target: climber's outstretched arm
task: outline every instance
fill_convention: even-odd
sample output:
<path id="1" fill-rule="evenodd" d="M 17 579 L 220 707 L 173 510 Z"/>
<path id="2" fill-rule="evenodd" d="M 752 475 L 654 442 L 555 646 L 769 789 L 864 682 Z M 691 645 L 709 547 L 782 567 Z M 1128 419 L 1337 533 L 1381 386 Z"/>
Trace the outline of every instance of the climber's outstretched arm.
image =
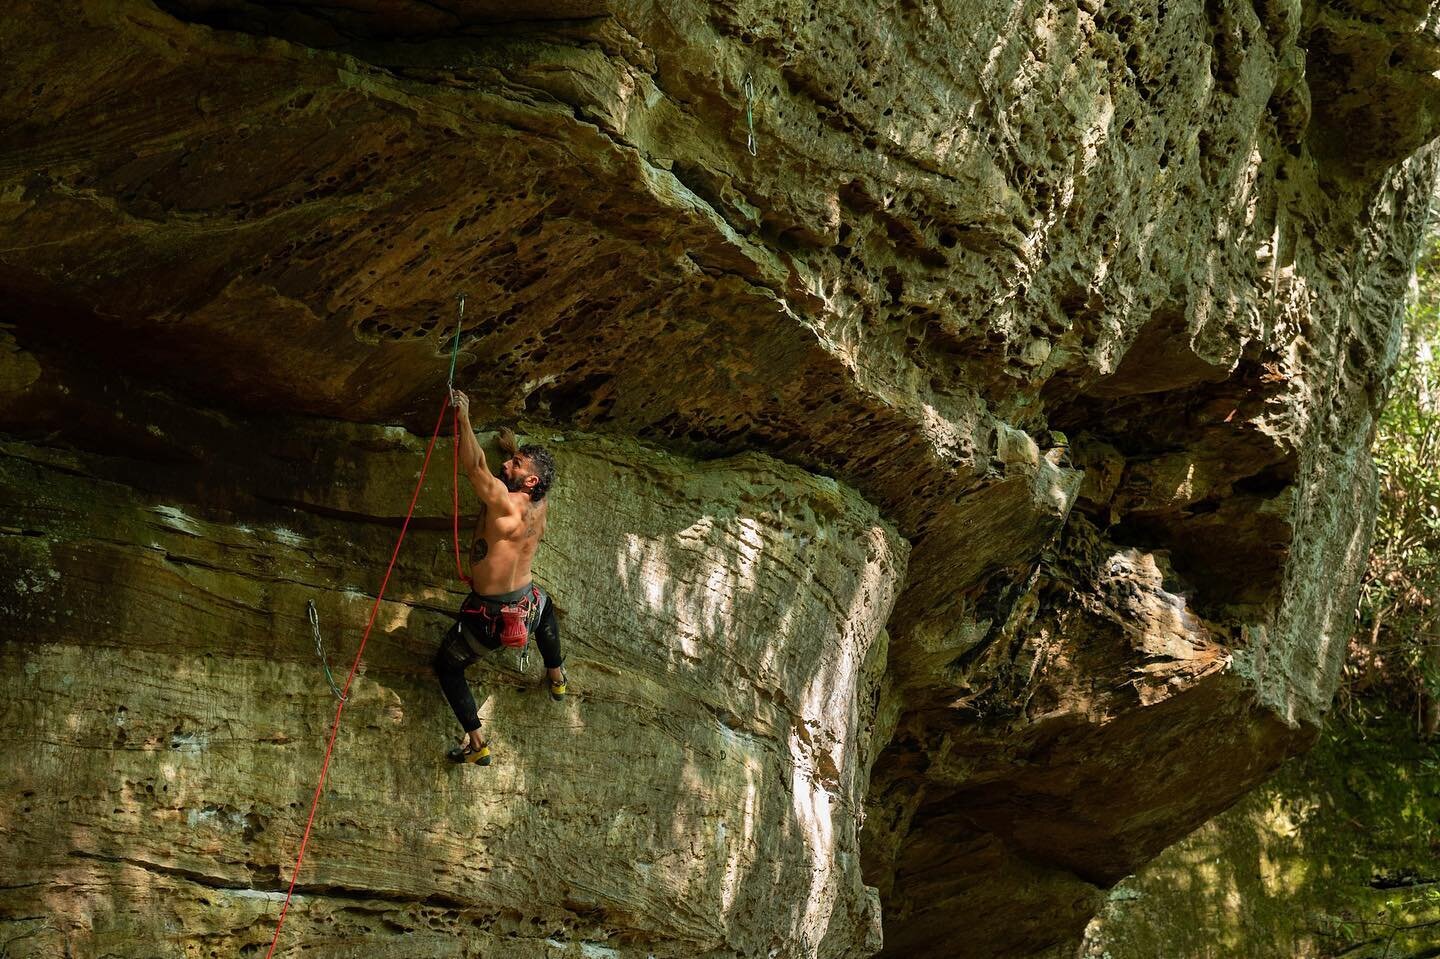
<path id="1" fill-rule="evenodd" d="M 452 403 L 458 408 L 459 416 L 460 461 L 458 468 L 466 474 L 477 494 L 489 506 L 506 506 L 507 486 L 491 473 L 483 449 L 476 438 L 470 420 L 468 395 L 455 389 L 452 393 Z"/>

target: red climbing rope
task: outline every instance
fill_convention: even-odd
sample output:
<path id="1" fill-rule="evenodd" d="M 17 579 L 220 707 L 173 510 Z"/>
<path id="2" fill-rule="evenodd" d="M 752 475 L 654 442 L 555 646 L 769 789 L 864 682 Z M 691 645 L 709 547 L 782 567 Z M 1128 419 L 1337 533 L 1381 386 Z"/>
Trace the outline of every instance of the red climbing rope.
<path id="1" fill-rule="evenodd" d="M 399 536 L 373 606 L 352 666 L 343 688 L 333 721 L 319 780 L 315 790 L 295 867 L 273 938 L 266 955 L 267 959 L 273 955 L 289 907 L 317 810 L 337 734 L 342 712 L 347 703 L 349 690 L 382 601 L 423 485 L 433 449 L 444 419 L 445 407 L 451 403 L 447 396 L 426 451 L 419 477 Z M 458 531 L 458 482 L 457 478 L 456 522 Z M 455 445 L 458 452 L 458 432 Z"/>
<path id="2" fill-rule="evenodd" d="M 458 406 L 453 411 L 454 427 L 453 431 L 454 439 L 453 480 L 452 484 L 453 498 L 453 539 L 454 549 L 457 573 L 461 581 L 470 584 L 470 578 L 462 566 L 459 543 L 460 539 L 459 524 L 459 493 L 458 468 L 460 445 L 459 434 L 460 430 Z"/>

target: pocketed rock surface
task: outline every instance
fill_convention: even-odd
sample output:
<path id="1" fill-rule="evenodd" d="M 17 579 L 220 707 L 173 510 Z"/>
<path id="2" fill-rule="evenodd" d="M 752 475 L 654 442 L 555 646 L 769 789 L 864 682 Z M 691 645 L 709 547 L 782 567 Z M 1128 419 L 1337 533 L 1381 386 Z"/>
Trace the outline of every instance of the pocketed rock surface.
<path id="1" fill-rule="evenodd" d="M 1237 799 L 1315 737 L 1333 690 L 1372 522 L 1375 478 L 1366 451 L 1434 178 L 1440 51 L 1425 5 L 1369 2 L 737 3 L 79 0 L 8 5 L 0 15 L 0 303 L 0 573 L 6 729 L 0 929 L 10 955 L 263 955 L 290 875 L 334 708 L 304 613 L 311 598 L 340 672 L 358 645 L 444 393 L 458 292 L 467 293 L 456 376 L 486 428 L 514 422 L 557 451 L 561 477 L 537 573 L 556 598 L 575 692 L 561 705 L 499 656 L 474 668 L 498 757 L 487 771 L 442 765 L 454 724 L 427 666 L 459 591 L 449 533 L 448 429 L 364 655 L 279 952 L 298 955 L 1027 956 L 1076 942 L 1110 886 Z"/>
<path id="2" fill-rule="evenodd" d="M 551 584 L 569 656 L 573 695 L 555 704 L 543 687 L 538 653 L 522 672 L 508 650 L 470 669 L 495 756 L 491 768 L 451 766 L 443 757 L 459 730 L 429 671 L 430 657 L 460 600 L 449 533 L 450 476 L 437 478 L 403 550 L 346 705 L 327 787 L 284 929 L 287 952 L 326 955 L 551 955 L 569 945 L 671 955 L 763 953 L 772 947 L 847 955 L 879 941 L 879 902 L 861 880 L 856 844 L 865 785 L 878 746 L 868 716 L 885 664 L 884 620 L 905 567 L 906 545 L 857 494 L 756 454 L 698 464 L 617 441 L 566 435 L 540 579 Z M 3 647 L 6 670 L 16 684 L 3 714 L 28 740 L 7 759 L 7 913 L 47 919 L 21 939 L 30 954 L 156 954 L 239 955 L 269 943 L 335 713 L 305 614 L 313 600 L 329 656 L 343 682 L 396 530 L 387 511 L 413 481 L 421 445 L 402 431 L 328 425 L 225 423 L 212 418 L 206 462 L 171 468 L 205 491 L 205 509 L 131 487 L 116 461 L 31 447 L 8 447 L 2 476 L 6 514 L 24 527 L 9 557 L 19 584 L 3 614 L 31 634 Z M 256 445 L 299 455 L 242 455 Z"/>

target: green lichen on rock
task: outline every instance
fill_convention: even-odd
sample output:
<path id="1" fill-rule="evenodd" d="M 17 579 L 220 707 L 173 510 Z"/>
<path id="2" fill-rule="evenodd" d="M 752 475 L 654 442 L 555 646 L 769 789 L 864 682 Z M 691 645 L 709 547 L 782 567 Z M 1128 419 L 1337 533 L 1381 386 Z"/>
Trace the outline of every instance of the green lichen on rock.
<path id="1" fill-rule="evenodd" d="M 1381 717 L 1366 723 L 1336 720 L 1312 752 L 1293 760 L 1274 778 L 1112 890 L 1079 955 L 1085 959 L 1210 959 L 1295 959 L 1299 957 L 1344 957 L 1348 959 L 1397 959 L 1435 955 L 1440 934 L 1440 749 L 1415 739 L 1412 723 L 1401 717 Z"/>

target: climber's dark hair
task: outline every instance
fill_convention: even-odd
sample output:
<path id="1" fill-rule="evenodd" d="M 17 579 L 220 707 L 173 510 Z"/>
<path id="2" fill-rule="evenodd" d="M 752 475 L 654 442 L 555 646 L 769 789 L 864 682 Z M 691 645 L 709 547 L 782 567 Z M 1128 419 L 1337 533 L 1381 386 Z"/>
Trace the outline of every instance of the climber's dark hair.
<path id="1" fill-rule="evenodd" d="M 533 473 L 539 481 L 530 491 L 532 501 L 541 501 L 552 484 L 555 477 L 555 464 L 552 456 L 544 447 L 536 445 L 525 445 L 518 451 L 530 459 Z"/>

